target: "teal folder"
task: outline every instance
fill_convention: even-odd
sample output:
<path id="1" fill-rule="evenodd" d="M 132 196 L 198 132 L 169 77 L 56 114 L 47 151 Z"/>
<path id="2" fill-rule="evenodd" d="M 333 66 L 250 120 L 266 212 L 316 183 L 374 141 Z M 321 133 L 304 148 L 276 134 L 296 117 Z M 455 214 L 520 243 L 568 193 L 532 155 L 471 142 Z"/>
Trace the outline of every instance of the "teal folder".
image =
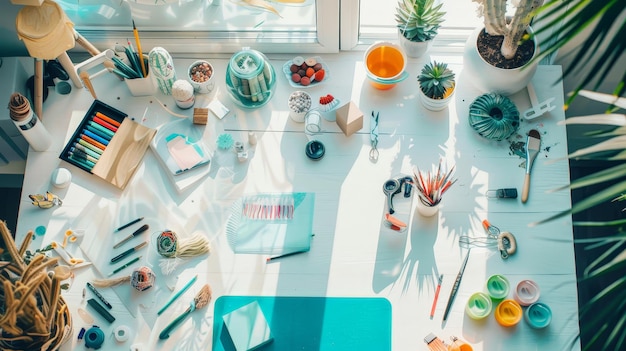
<path id="1" fill-rule="evenodd" d="M 352 350 L 367 351 L 391 351 L 391 304 L 386 298 L 320 297 L 222 296 L 216 300 L 214 310 L 213 351 L 232 351 L 236 350 L 228 330 L 224 327 L 223 316 L 252 302 L 257 301 L 269 325 L 274 340 L 254 350 L 265 351 L 282 351 L 286 350 L 315 351 L 335 350 L 340 351 Z"/>

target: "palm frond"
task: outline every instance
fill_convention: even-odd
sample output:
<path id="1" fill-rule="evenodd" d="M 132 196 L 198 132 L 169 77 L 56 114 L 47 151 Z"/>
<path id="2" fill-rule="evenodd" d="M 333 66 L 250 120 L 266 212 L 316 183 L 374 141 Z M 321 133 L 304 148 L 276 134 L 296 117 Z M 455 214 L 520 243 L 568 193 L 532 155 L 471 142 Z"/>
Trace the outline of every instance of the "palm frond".
<path id="1" fill-rule="evenodd" d="M 537 10 L 537 14 L 541 14 L 534 25 L 535 35 L 547 34 L 546 41 L 553 44 L 549 47 L 544 49 L 534 60 L 540 60 L 555 53 L 585 30 L 593 26 L 592 32 L 578 47 L 571 65 L 565 70 L 563 77 L 582 71 L 587 71 L 566 102 L 565 109 L 569 106 L 580 90 L 588 86 L 593 86 L 595 90 L 611 72 L 626 47 L 626 23 L 620 20 L 626 10 L 626 1 L 620 0 L 550 0 Z M 623 96 L 625 92 L 626 69 L 623 68 L 621 79 L 613 91 L 614 96 Z M 610 105 L 606 111 L 614 111 L 614 106 Z"/>

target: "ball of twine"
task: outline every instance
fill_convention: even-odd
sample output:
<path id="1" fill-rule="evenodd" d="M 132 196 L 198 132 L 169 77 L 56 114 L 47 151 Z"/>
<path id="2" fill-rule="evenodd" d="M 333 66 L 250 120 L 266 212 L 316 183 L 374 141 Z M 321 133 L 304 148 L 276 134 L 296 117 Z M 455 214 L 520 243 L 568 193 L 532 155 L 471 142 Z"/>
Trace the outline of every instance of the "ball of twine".
<path id="1" fill-rule="evenodd" d="M 144 291 L 154 286 L 155 281 L 156 277 L 153 271 L 149 267 L 145 266 L 141 266 L 133 271 L 131 275 L 131 279 L 130 279 L 132 287 L 139 291 Z"/>
<path id="2" fill-rule="evenodd" d="M 192 85 L 188 81 L 184 80 L 176 80 L 172 86 L 172 95 L 176 100 L 183 101 L 187 100 L 192 97 L 194 93 L 194 89 Z"/>

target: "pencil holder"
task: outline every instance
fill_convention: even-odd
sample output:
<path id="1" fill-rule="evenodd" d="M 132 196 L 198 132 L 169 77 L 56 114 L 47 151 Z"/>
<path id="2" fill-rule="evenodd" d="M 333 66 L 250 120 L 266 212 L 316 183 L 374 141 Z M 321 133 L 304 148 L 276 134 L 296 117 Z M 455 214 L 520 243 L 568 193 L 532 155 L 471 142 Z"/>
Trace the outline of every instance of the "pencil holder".
<path id="1" fill-rule="evenodd" d="M 124 80 L 128 88 L 132 95 L 137 97 L 140 96 L 146 96 L 153 95 L 157 90 L 157 85 L 149 71 L 146 77 L 142 78 L 129 79 L 125 78 Z"/>

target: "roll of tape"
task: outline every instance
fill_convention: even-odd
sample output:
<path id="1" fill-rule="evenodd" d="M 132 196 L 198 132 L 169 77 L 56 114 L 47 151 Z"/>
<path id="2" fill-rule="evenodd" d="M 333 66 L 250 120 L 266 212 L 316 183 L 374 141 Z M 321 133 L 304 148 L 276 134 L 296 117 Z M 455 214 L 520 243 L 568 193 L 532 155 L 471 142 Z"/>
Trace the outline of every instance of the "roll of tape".
<path id="1" fill-rule="evenodd" d="M 128 326 L 123 325 L 118 327 L 114 330 L 114 336 L 115 340 L 119 343 L 123 343 L 127 341 L 129 339 L 131 330 Z"/>

